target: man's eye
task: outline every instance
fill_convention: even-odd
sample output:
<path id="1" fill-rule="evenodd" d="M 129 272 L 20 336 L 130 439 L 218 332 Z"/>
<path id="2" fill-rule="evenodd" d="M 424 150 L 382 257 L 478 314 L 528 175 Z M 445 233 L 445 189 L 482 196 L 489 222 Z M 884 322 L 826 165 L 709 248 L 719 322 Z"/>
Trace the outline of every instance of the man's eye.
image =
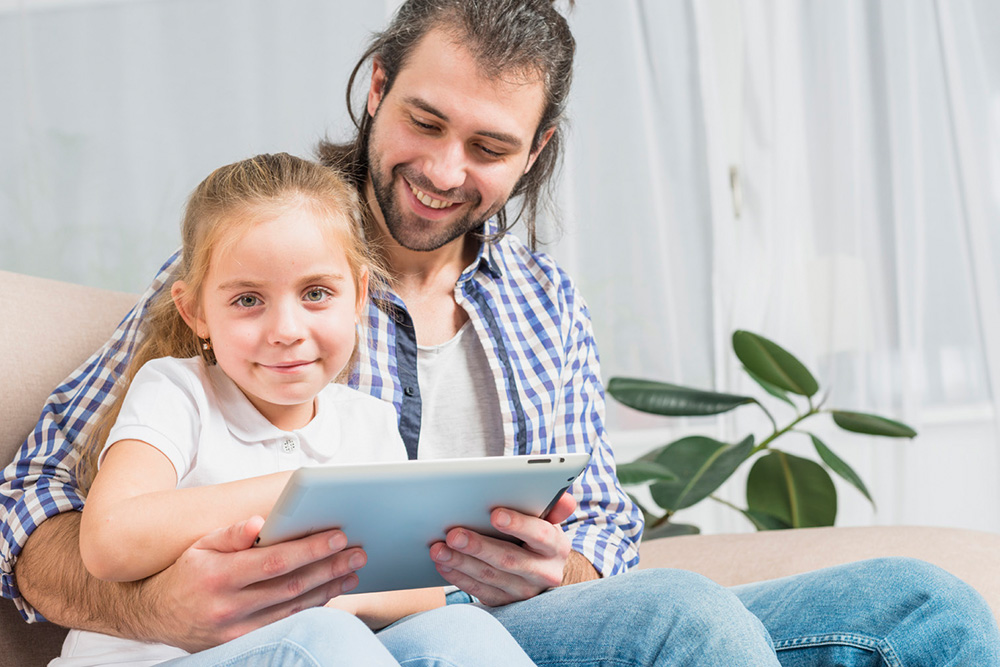
<path id="1" fill-rule="evenodd" d="M 426 123 L 422 122 L 415 118 L 411 117 L 411 121 L 413 125 L 422 130 L 427 131 L 431 131 L 436 130 L 436 126 Z"/>
<path id="2" fill-rule="evenodd" d="M 236 304 L 240 306 L 240 307 L 249 308 L 256 306 L 259 302 L 259 300 L 256 296 L 250 295 L 242 295 L 236 300 Z"/>
<path id="3" fill-rule="evenodd" d="M 504 153 L 493 151 L 485 146 L 481 145 L 479 147 L 482 152 L 488 157 L 493 158 L 498 158 L 503 157 Z"/>
<path id="4" fill-rule="evenodd" d="M 310 290 L 306 292 L 304 296 L 305 300 L 312 302 L 319 302 L 329 296 L 329 292 L 324 289 L 316 288 Z"/>

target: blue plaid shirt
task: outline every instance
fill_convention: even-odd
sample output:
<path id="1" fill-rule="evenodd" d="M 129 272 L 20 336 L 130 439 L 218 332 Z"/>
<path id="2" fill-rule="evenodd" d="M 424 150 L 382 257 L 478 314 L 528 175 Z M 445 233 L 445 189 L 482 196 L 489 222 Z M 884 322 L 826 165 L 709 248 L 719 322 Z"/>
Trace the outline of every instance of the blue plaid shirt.
<path id="1" fill-rule="evenodd" d="M 546 255 L 532 252 L 509 233 L 498 242 L 483 243 L 477 258 L 463 273 L 455 286 L 455 299 L 466 311 L 485 350 L 501 401 L 506 455 L 592 451 L 591 464 L 571 490 L 580 506 L 564 525 L 575 550 L 587 557 L 604 577 L 619 573 L 638 563 L 638 547 L 643 518 L 618 483 L 604 425 L 605 404 L 597 351 L 587 308 L 569 277 Z M 179 256 L 172 255 L 109 342 L 50 395 L 37 426 L 3 474 L 0 487 L 3 540 L 0 544 L 0 577 L 3 597 L 12 598 L 28 621 L 44 619 L 20 597 L 13 575 L 13 566 L 29 534 L 44 520 L 59 513 L 83 508 L 83 497 L 71 472 L 78 457 L 74 444 L 114 388 L 140 335 L 140 323 L 152 297 L 173 282 Z M 369 305 L 367 345 L 360 345 L 359 364 L 349 384 L 394 404 L 399 416 L 399 428 L 411 459 L 417 457 L 421 414 L 415 331 L 404 303 L 389 291 L 379 303 Z"/>

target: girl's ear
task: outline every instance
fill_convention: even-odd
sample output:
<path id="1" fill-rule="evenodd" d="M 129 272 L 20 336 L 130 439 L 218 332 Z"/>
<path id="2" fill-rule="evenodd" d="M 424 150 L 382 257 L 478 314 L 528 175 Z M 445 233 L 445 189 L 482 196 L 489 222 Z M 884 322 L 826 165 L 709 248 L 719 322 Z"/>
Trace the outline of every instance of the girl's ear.
<path id="1" fill-rule="evenodd" d="M 369 268 L 366 266 L 361 266 L 358 271 L 356 281 L 357 287 L 356 314 L 359 319 L 362 316 L 368 296 L 369 276 Z"/>
<path id="2" fill-rule="evenodd" d="M 176 308 L 184 321 L 199 338 L 210 338 L 206 322 L 201 315 L 201 309 L 196 306 L 195 300 L 191 297 L 188 287 L 184 281 L 180 280 L 174 282 L 171 288 L 171 296 Z"/>

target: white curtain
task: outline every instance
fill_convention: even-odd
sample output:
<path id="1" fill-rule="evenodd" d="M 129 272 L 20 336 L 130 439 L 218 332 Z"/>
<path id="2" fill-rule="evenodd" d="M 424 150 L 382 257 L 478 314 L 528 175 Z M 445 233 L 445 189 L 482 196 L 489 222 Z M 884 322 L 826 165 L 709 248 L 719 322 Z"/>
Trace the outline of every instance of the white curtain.
<path id="1" fill-rule="evenodd" d="M 905 442 L 846 434 L 821 415 L 806 423 L 855 468 L 873 491 L 877 513 L 854 488 L 838 483 L 841 525 L 881 523 L 938 524 L 998 530 L 1000 375 L 1000 60 L 1000 6 L 987 0 L 811 3 L 746 0 L 742 3 L 640 2 L 579 6 L 574 28 L 581 45 L 573 124 L 586 149 L 574 142 L 565 198 L 579 204 L 556 254 L 569 264 L 592 305 L 607 377 L 627 374 L 738 392 L 761 392 L 743 374 L 728 342 L 734 329 L 753 330 L 778 342 L 804 360 L 829 392 L 828 406 L 883 414 L 914 425 L 921 437 Z M 649 420 L 612 404 L 611 419 L 621 460 L 690 432 L 735 439 L 752 430 L 766 436 L 767 422 L 749 407 L 720 421 L 673 420 L 662 432 Z M 713 530 L 749 530 L 746 521 L 728 509 L 705 504 L 678 516 Z M 807 437 L 791 434 L 778 446 L 816 459 Z M 734 34 L 743 37 L 734 67 L 715 40 Z M 742 505 L 741 473 L 721 494 Z M 737 217 L 731 190 L 731 167 L 736 167 L 742 203 Z M 734 151 L 728 126 L 735 111 L 740 128 Z M 719 19 L 738 23 L 738 32 L 718 30 Z M 778 404 L 775 415 L 786 423 L 793 415 Z M 736 85 L 738 110 L 725 105 Z M 611 106 L 616 111 L 592 116 L 594 106 Z"/>
<path id="2" fill-rule="evenodd" d="M 909 443 L 844 434 L 826 423 L 816 431 L 866 479 L 879 507 L 875 513 L 853 488 L 841 484 L 839 524 L 902 523 L 956 525 L 1000 531 L 1000 440 L 996 421 L 1000 411 L 1000 240 L 1000 6 L 992 0 L 913 0 L 909 2 L 732 0 L 583 0 L 569 16 L 578 44 L 567 154 L 559 194 L 561 233 L 547 225 L 542 238 L 579 283 L 594 317 L 604 376 L 636 376 L 734 392 L 752 392 L 729 347 L 732 330 L 742 327 L 772 338 L 803 359 L 830 392 L 828 405 L 881 413 L 908 422 L 921 433 Z M 343 86 L 369 32 L 380 27 L 398 1 L 247 0 L 3 0 L 0 14 L 0 268 L 123 290 L 140 291 L 175 245 L 184 196 L 214 167 L 254 153 L 281 150 L 308 156 L 318 136 L 346 132 Z M 609 401 L 609 422 L 621 461 L 690 432 L 732 439 L 767 425 L 750 409 L 714 420 L 655 419 Z M 707 503 L 683 515 L 709 531 L 750 529 L 733 511 Z M 812 457 L 804 438 L 792 435 L 780 445 Z M 723 488 L 722 496 L 743 505 L 739 479 Z M 742 201 L 734 202 L 730 175 L 734 167 Z"/>

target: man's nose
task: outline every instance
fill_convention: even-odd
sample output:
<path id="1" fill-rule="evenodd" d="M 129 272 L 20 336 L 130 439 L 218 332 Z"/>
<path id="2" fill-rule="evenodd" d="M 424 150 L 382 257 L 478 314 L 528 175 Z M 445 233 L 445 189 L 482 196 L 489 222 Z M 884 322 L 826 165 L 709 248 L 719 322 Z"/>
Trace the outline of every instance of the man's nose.
<path id="1" fill-rule="evenodd" d="M 449 141 L 436 146 L 436 152 L 428 157 L 425 165 L 424 174 L 438 191 L 446 191 L 463 186 L 466 180 L 467 160 L 464 143 L 457 141 Z"/>

